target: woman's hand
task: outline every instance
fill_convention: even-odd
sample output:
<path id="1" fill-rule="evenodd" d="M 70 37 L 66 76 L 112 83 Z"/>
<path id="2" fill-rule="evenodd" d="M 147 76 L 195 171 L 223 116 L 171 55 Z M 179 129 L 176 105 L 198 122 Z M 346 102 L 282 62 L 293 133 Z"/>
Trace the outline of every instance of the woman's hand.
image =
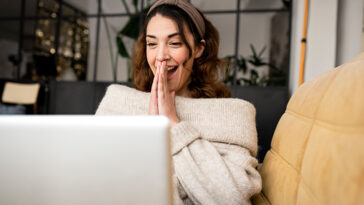
<path id="1" fill-rule="evenodd" d="M 167 116 L 171 122 L 172 127 L 173 126 L 179 122 L 179 119 L 177 117 L 175 105 L 175 91 L 170 92 L 168 88 L 167 75 L 167 69 L 168 69 L 165 61 L 164 61 L 159 65 L 159 69 L 158 90 L 158 108 L 159 114 Z"/>
<path id="2" fill-rule="evenodd" d="M 151 91 L 151 93 L 149 103 L 149 107 L 148 114 L 151 115 L 157 115 L 159 114 L 158 107 L 158 89 L 159 71 L 159 66 L 158 66 L 155 72 L 152 86 Z"/>
<path id="3" fill-rule="evenodd" d="M 151 90 L 151 95 L 149 103 L 149 114 L 159 115 L 163 115 L 169 118 L 172 126 L 173 126 L 179 122 L 176 112 L 175 103 L 175 91 L 170 92 L 168 88 L 167 75 L 167 69 L 166 62 L 164 61 L 158 64 L 157 67 Z"/>

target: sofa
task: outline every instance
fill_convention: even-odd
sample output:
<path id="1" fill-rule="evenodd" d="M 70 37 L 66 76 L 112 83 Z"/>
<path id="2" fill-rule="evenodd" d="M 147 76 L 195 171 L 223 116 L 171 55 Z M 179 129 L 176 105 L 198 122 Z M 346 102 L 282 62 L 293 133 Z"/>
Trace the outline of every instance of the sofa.
<path id="1" fill-rule="evenodd" d="M 316 78 L 305 83 L 297 89 L 289 101 L 285 112 L 280 119 L 273 136 L 270 149 L 265 156 L 264 160 L 258 170 L 261 174 L 263 186 L 261 193 L 252 198 L 253 204 L 350 204 L 364 204 L 364 52 L 351 61 L 327 72 Z"/>

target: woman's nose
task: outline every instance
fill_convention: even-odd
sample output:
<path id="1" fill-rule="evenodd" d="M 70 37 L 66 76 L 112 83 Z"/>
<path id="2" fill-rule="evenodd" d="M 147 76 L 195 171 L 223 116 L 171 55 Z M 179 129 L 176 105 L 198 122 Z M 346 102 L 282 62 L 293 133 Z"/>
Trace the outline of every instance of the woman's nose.
<path id="1" fill-rule="evenodd" d="M 162 46 L 164 45 L 158 47 L 157 60 L 160 61 L 168 60 L 170 58 L 168 50 L 169 49 L 165 47 L 167 46 Z"/>

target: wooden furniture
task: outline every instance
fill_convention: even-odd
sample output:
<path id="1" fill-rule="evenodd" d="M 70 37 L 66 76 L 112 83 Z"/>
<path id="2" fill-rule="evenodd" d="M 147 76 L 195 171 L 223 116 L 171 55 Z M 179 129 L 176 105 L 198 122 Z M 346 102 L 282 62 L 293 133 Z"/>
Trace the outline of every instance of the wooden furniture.
<path id="1" fill-rule="evenodd" d="M 40 83 L 36 83 L 26 84 L 22 83 L 6 82 L 4 88 L 2 95 L 2 102 L 5 103 L 15 104 L 32 105 L 33 107 L 33 113 L 36 114 L 37 112 L 37 100 L 40 87 Z"/>

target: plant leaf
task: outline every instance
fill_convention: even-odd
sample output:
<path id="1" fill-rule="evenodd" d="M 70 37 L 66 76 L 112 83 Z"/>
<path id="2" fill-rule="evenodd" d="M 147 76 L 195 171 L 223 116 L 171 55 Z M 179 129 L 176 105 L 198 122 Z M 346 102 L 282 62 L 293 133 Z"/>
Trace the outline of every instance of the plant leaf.
<path id="1" fill-rule="evenodd" d="M 147 6 L 147 7 L 143 9 L 142 13 L 138 13 L 130 17 L 128 21 L 118 34 L 120 34 L 124 36 L 127 36 L 131 38 L 136 40 L 137 39 L 139 35 L 140 29 L 141 18 L 144 18 L 144 16 L 150 8 L 152 6 Z"/>
<path id="2" fill-rule="evenodd" d="M 244 57 L 242 57 L 238 60 L 238 64 L 239 70 L 243 71 L 243 73 L 246 73 L 247 69 L 247 66 L 246 61 Z"/>
<path id="3" fill-rule="evenodd" d="M 138 0 L 133 0 L 133 4 L 135 11 L 135 13 L 139 13 L 138 2 Z"/>
<path id="4" fill-rule="evenodd" d="M 257 55 L 254 47 L 251 43 L 250 46 L 250 47 L 253 53 L 253 56 L 254 58 L 258 56 Z"/>
<path id="5" fill-rule="evenodd" d="M 132 15 L 127 23 L 119 33 L 119 34 L 130 37 L 131 38 L 136 40 L 139 34 L 139 27 L 140 19 L 140 15 L 134 15 L 133 17 Z"/>
<path id="6" fill-rule="evenodd" d="M 232 84 L 233 80 L 233 76 L 231 74 L 229 77 L 228 75 L 224 81 L 225 84 Z"/>
<path id="7" fill-rule="evenodd" d="M 252 78 L 258 78 L 259 76 L 258 72 L 255 70 L 251 70 L 251 74 Z"/>
<path id="8" fill-rule="evenodd" d="M 138 5 L 138 0 L 133 0 L 133 4 L 136 9 Z"/>
<path id="9" fill-rule="evenodd" d="M 252 85 L 252 83 L 250 79 L 245 78 L 241 78 L 240 81 L 243 81 L 245 85 Z"/>
<path id="10" fill-rule="evenodd" d="M 118 52 L 121 56 L 125 58 L 129 58 L 129 55 L 124 44 L 124 42 L 123 42 L 121 37 L 119 36 L 117 36 L 117 40 L 116 38 L 118 48 Z"/>
<path id="11" fill-rule="evenodd" d="M 265 87 L 267 84 L 268 80 L 266 76 L 264 76 L 259 79 L 261 80 L 259 80 L 257 85 L 260 86 Z"/>
<path id="12" fill-rule="evenodd" d="M 121 0 L 122 3 L 128 15 L 130 15 L 130 11 L 128 6 L 125 0 Z"/>
<path id="13" fill-rule="evenodd" d="M 265 45 L 261 51 L 260 51 L 258 56 L 261 57 L 264 52 L 266 48 L 266 47 Z"/>
<path id="14" fill-rule="evenodd" d="M 252 85 L 257 85 L 257 80 L 259 77 L 259 73 L 258 75 L 257 71 L 253 70 L 251 70 L 251 76 L 250 77 Z"/>

